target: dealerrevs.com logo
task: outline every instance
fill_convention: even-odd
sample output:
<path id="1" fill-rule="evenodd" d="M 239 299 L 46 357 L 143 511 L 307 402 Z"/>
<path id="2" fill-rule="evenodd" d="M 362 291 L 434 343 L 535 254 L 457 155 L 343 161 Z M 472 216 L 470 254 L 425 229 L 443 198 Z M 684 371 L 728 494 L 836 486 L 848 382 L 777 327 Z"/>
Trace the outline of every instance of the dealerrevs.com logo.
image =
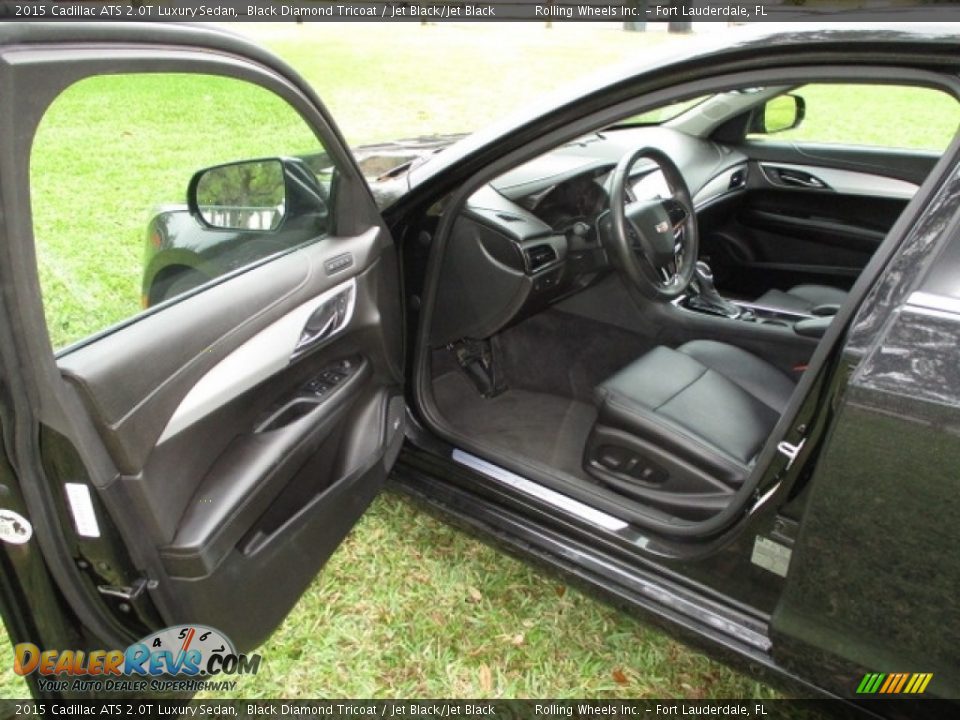
<path id="1" fill-rule="evenodd" d="M 172 626 L 148 636 L 122 650 L 42 650 L 32 643 L 20 643 L 15 648 L 14 672 L 22 676 L 37 673 L 41 691 L 113 692 L 138 692 L 143 691 L 176 692 L 208 690 L 223 691 L 234 689 L 238 682 L 221 678 L 225 676 L 257 674 L 262 659 L 259 654 L 238 654 L 230 640 L 216 629 L 199 625 Z"/>

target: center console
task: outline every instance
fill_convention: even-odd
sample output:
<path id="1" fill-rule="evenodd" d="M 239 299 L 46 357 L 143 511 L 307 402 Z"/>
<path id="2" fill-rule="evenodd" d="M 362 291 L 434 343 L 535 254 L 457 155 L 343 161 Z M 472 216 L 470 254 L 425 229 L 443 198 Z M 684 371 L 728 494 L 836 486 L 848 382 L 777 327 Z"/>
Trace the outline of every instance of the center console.
<path id="1" fill-rule="evenodd" d="M 838 309 L 835 305 L 820 306 L 807 313 L 764 305 L 748 301 L 727 299 L 720 295 L 715 286 L 712 272 L 708 264 L 702 260 L 697 262 L 695 277 L 691 282 L 686 293 L 674 301 L 675 305 L 688 311 L 721 317 L 740 322 L 791 329 L 799 336 L 819 338 L 825 333 Z"/>

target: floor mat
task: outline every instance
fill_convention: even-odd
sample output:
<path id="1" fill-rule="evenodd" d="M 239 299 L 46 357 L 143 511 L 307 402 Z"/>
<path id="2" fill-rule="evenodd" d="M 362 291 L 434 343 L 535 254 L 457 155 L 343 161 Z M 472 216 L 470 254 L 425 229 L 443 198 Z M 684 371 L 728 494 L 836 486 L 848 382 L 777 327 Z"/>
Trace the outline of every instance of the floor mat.
<path id="1" fill-rule="evenodd" d="M 459 432 L 479 441 L 531 459 L 578 478 L 588 479 L 581 467 L 584 446 L 596 416 L 596 408 L 586 403 L 550 394 L 511 389 L 493 398 L 487 399 L 481 397 L 467 378 L 459 371 L 446 373 L 434 380 L 433 389 L 436 403 L 443 417 Z"/>
<path id="2" fill-rule="evenodd" d="M 572 398 L 588 404 L 592 402 L 594 387 L 643 355 L 657 344 L 653 339 L 609 324 L 554 310 L 547 310 L 508 328 L 494 338 L 497 366 L 510 387 Z"/>

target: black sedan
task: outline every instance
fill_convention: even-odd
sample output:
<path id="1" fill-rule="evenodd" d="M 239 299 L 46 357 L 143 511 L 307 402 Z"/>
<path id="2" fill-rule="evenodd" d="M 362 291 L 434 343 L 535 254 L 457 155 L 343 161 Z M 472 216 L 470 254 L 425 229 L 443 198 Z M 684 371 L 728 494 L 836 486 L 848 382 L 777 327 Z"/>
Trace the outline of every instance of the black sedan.
<path id="1" fill-rule="evenodd" d="M 228 76 L 268 91 L 293 108 L 326 147 L 324 167 L 302 154 L 235 159 L 183 178 L 188 203 L 171 214 L 195 244 L 218 243 L 229 260 L 189 266 L 204 275 L 164 286 L 142 313 L 55 354 L 44 323 L 30 224 L 29 143 L 9 143 L 0 161 L 2 245 L 0 306 L 6 591 L 0 596 L 13 640 L 50 648 L 188 647 L 194 635 L 247 654 L 272 633 L 386 481 L 452 521 L 586 585 L 725 659 L 800 691 L 844 698 L 890 716 L 905 706 L 870 699 L 960 697 L 960 616 L 956 611 L 960 402 L 957 356 L 960 291 L 960 148 L 952 126 L 941 147 L 864 146 L 793 139 L 817 109 L 820 88 L 874 87 L 930 93 L 954 107 L 960 97 L 960 35 L 948 28 L 818 29 L 752 34 L 616 75 L 386 172 L 378 202 L 326 110 L 305 82 L 272 55 L 231 35 L 197 27 L 49 25 L 0 30 L 0 74 L 6 106 L 4 137 L 29 138 L 50 101 L 77 79 L 97 74 L 171 72 Z M 41 690 L 36 674 L 25 673 L 36 694 L 57 697 L 63 690 Z M 871 109 L 836 123 L 869 123 Z"/>

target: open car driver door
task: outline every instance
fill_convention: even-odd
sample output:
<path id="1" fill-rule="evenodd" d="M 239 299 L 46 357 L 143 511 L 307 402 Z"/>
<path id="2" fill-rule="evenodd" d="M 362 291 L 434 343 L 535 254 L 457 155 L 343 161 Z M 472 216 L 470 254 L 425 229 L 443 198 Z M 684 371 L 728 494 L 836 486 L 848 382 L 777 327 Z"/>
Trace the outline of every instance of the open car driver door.
<path id="1" fill-rule="evenodd" d="M 165 629 L 212 627 L 240 653 L 258 646 L 277 627 L 382 486 L 403 441 L 402 311 L 397 256 L 369 189 L 325 109 L 302 80 L 275 58 L 235 37 L 190 27 L 44 24 L 5 27 L 0 36 L 0 81 L 4 86 L 4 152 L 0 161 L 2 208 L 3 366 L 4 507 L 26 523 L 27 539 L 10 552 L 12 589 L 29 587 L 35 602 L 63 606 L 76 623 L 32 628 L 27 638 L 8 617 L 14 641 L 43 647 L 122 648 L 145 636 L 180 645 L 184 638 Z M 44 255 L 61 234 L 82 238 L 81 225 L 131 206 L 141 232 L 150 203 L 181 203 L 163 207 L 147 244 L 176 258 L 150 276 L 166 294 L 124 297 L 131 309 L 98 317 L 98 298 L 52 280 Z M 119 191 L 106 168 L 80 179 L 69 148 L 45 145 L 64 127 L 119 136 L 111 162 L 121 178 Z M 104 274 L 112 273 L 110 241 L 126 242 L 124 231 L 104 221 L 96 227 Z M 58 202 L 87 190 L 90 214 L 50 222 Z M 138 145 L 156 136 L 176 138 L 170 154 L 145 159 Z M 175 113 L 154 112 L 148 100 L 164 92 L 186 104 Z M 138 199 L 152 178 L 168 178 L 169 195 Z M 64 162 L 59 173 L 47 172 L 44 163 L 56 152 Z M 110 118 L 95 115 L 125 106 L 127 114 Z M 75 140 L 76 151 L 90 155 L 95 149 Z M 71 302 L 80 302 L 80 312 L 69 320 Z"/>

